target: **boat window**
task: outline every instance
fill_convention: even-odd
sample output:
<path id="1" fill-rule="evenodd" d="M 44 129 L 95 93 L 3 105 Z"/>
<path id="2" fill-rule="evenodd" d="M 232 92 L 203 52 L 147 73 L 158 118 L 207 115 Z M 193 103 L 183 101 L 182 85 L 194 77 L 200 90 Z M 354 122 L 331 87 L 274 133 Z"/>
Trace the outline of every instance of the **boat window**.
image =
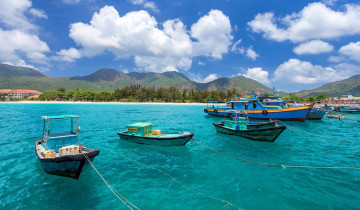
<path id="1" fill-rule="evenodd" d="M 248 110 L 248 104 L 246 102 L 245 106 L 245 110 Z"/>
<path id="2" fill-rule="evenodd" d="M 256 101 L 253 101 L 253 108 L 256 108 Z"/>
<path id="3" fill-rule="evenodd" d="M 231 103 L 231 109 L 234 109 L 234 103 Z"/>

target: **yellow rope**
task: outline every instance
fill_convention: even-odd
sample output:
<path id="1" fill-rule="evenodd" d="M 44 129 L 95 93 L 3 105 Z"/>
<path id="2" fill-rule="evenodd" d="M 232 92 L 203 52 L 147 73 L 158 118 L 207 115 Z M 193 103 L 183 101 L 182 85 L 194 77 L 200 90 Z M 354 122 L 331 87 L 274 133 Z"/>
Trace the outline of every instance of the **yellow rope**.
<path id="1" fill-rule="evenodd" d="M 88 154 L 84 154 L 84 156 L 92 167 L 97 173 L 107 186 L 116 197 L 125 205 L 130 209 L 133 209 L 134 208 L 140 210 L 139 209 L 139 208 L 135 206 L 135 205 L 130 202 L 122 195 L 113 187 L 112 187 L 110 183 L 109 184 L 96 168 L 91 161 L 87 155 Z M 130 207 L 128 204 L 130 204 L 133 208 Z"/>
<path id="2" fill-rule="evenodd" d="M 119 155 L 128 160 L 136 164 L 159 172 L 167 176 L 173 180 L 175 182 L 184 188 L 198 194 L 211 198 L 215 200 L 221 201 L 221 202 L 225 203 L 225 206 L 221 207 L 223 208 L 229 205 L 230 205 L 237 208 L 238 209 L 240 209 L 237 205 L 230 202 L 226 200 L 219 198 L 216 197 L 199 191 L 189 187 L 185 185 L 181 182 L 176 179 L 169 174 L 160 169 L 150 166 L 144 164 L 130 158 L 122 154 L 114 152 L 110 150 L 97 146 L 99 148 L 103 150 L 106 150 L 116 155 Z"/>
<path id="3" fill-rule="evenodd" d="M 225 156 L 231 157 L 231 158 L 247 162 L 263 165 L 276 167 L 289 168 L 306 168 L 331 169 L 352 169 L 359 170 L 360 168 L 360 167 L 337 167 L 319 166 L 311 166 L 293 165 L 285 165 L 277 164 L 267 163 L 256 161 L 246 159 L 238 157 L 231 155 L 225 153 L 214 149 L 201 143 L 197 141 L 192 140 L 192 142 L 196 143 L 210 150 Z"/>

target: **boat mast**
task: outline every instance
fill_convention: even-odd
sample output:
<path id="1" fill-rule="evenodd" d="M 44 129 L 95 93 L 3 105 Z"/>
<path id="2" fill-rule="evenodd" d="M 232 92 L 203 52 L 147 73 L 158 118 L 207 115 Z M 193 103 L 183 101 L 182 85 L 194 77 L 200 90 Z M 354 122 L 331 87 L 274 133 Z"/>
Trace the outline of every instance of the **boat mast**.
<path id="1" fill-rule="evenodd" d="M 79 129 L 79 117 L 77 117 L 77 145 L 79 145 L 79 136 L 78 135 L 80 130 Z"/>
<path id="2" fill-rule="evenodd" d="M 43 129 L 42 133 L 42 137 L 41 140 L 43 144 L 44 131 L 45 129 L 45 124 L 46 120 L 44 119 Z"/>
<path id="3" fill-rule="evenodd" d="M 46 138 L 45 149 L 46 151 L 47 145 L 49 134 L 48 135 L 49 126 L 49 118 L 47 121 L 47 127 L 46 134 Z"/>

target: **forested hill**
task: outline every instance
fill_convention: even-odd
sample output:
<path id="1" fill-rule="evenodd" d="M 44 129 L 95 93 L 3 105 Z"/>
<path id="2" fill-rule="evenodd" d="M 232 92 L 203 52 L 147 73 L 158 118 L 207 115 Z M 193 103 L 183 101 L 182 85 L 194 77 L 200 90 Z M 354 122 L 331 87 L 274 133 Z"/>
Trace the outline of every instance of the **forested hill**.
<path id="1" fill-rule="evenodd" d="M 147 73 L 141 72 L 135 72 L 125 73 L 122 71 L 106 68 L 101 69 L 89 75 L 83 76 L 61 77 L 51 77 L 35 69 L 22 67 L 13 66 L 5 64 L 0 64 L 0 89 L 15 89 L 19 88 L 24 89 L 33 89 L 41 91 L 54 90 L 62 88 L 69 90 L 82 89 L 92 91 L 113 91 L 117 88 L 121 88 L 132 85 L 140 85 L 144 87 L 153 87 L 158 88 L 162 87 L 166 88 L 171 87 L 175 87 L 179 89 L 199 89 L 218 90 L 235 89 L 241 92 L 247 92 L 249 93 L 253 90 L 263 92 L 271 92 L 271 89 L 252 79 L 242 76 L 238 76 L 230 78 L 220 78 L 207 83 L 198 83 L 189 79 L 184 75 L 178 72 L 173 72 L 157 73 L 151 72 Z"/>
<path id="2" fill-rule="evenodd" d="M 350 95 L 348 94 L 355 95 L 359 95 L 360 93 L 360 74 L 358 74 L 346 79 L 326 84 L 318 88 L 310 90 L 305 90 L 297 92 L 296 94 L 300 96 L 316 96 L 320 94 L 324 94 L 329 96 L 332 97 L 337 97 L 343 95 Z"/>

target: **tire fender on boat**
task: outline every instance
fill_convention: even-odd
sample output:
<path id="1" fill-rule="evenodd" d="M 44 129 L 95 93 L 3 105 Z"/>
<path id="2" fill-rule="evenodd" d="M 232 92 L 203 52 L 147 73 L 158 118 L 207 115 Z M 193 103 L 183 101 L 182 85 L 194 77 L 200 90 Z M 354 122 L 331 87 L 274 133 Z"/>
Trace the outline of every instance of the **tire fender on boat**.
<path id="1" fill-rule="evenodd" d="M 205 107 L 204 112 L 205 113 L 209 112 L 208 111 Z"/>
<path id="2" fill-rule="evenodd" d="M 267 115 L 268 113 L 268 111 L 267 110 L 263 110 L 262 113 L 263 115 Z"/>
<path id="3" fill-rule="evenodd" d="M 217 113 L 218 111 L 219 110 L 215 109 L 214 112 Z"/>

